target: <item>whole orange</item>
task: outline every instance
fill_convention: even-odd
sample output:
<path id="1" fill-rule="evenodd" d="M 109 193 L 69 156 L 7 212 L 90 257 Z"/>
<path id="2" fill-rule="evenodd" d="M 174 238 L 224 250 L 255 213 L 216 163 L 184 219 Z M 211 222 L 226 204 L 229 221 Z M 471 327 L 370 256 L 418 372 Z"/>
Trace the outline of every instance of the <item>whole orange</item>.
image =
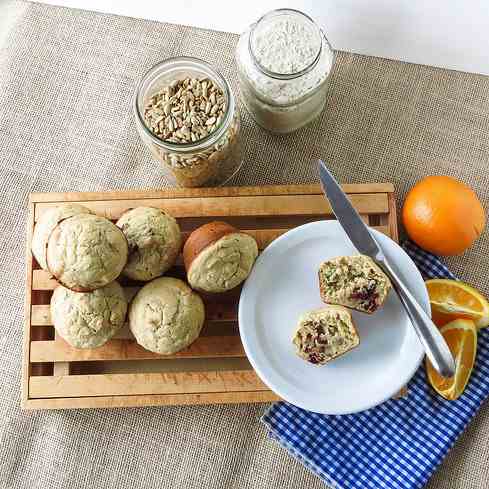
<path id="1" fill-rule="evenodd" d="M 408 194 L 404 203 L 402 214 L 403 223 L 410 238 L 417 244 L 424 249 L 438 255 L 457 255 L 469 248 L 482 232 L 485 225 L 485 212 L 475 192 L 462 182 L 447 176 L 429 176 L 417 183 Z"/>

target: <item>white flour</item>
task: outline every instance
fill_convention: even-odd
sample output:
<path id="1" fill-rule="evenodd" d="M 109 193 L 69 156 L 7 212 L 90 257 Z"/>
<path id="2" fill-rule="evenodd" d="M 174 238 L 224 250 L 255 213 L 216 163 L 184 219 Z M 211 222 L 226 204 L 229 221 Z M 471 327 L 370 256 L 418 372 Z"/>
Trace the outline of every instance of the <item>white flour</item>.
<path id="1" fill-rule="evenodd" d="M 246 107 L 261 126 L 273 132 L 286 133 L 296 130 L 315 118 L 323 110 L 328 83 L 328 77 L 332 67 L 334 55 L 322 33 L 318 37 L 318 31 L 314 24 L 306 25 L 303 15 L 295 13 L 270 18 L 254 32 L 252 45 L 254 60 L 249 48 L 250 30 L 246 31 L 240 38 L 236 54 L 242 99 Z M 302 71 L 313 63 L 322 45 L 322 49 L 317 62 L 311 70 L 300 76 L 289 79 L 278 79 L 267 75 L 257 65 L 273 73 L 292 74 Z"/>
<path id="2" fill-rule="evenodd" d="M 257 32 L 253 38 L 253 52 L 258 63 L 268 71 L 283 74 L 293 74 L 301 71 L 308 67 L 314 60 L 317 56 L 320 45 L 320 39 L 318 39 L 318 33 L 309 26 L 292 19 L 278 17 L 264 26 Z"/>

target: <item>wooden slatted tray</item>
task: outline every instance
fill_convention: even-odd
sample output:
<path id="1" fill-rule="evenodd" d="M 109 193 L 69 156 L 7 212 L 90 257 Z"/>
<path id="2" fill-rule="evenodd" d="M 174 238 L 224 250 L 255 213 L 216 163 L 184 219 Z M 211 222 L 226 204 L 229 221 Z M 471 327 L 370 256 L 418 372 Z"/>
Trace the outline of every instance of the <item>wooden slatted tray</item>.
<path id="1" fill-rule="evenodd" d="M 254 236 L 262 249 L 277 237 L 291 228 L 304 223 L 332 217 L 331 210 L 318 185 L 302 186 L 234 187 L 215 189 L 178 189 L 92 193 L 58 193 L 30 194 L 27 251 L 27 281 L 24 336 L 22 407 L 33 409 L 72 408 L 251 402 L 266 402 L 279 399 L 259 379 L 246 359 L 239 336 L 237 324 L 237 311 L 240 289 L 216 297 L 205 297 L 206 319 L 202 334 L 188 349 L 167 357 L 156 355 L 137 345 L 126 325 L 120 334 L 102 347 L 92 350 L 78 350 L 71 347 L 56 335 L 50 316 L 49 303 L 56 281 L 38 266 L 30 251 L 32 233 L 36 220 L 49 208 L 64 202 L 77 202 L 114 221 L 127 209 L 139 206 L 162 207 L 177 218 L 185 236 L 198 226 L 215 218 L 221 218 Z M 389 184 L 344 185 L 354 205 L 368 224 L 397 240 L 397 226 L 393 185 Z M 130 299 L 138 289 L 138 284 L 122 279 L 121 283 Z M 184 278 L 184 273 L 181 256 L 169 275 Z"/>

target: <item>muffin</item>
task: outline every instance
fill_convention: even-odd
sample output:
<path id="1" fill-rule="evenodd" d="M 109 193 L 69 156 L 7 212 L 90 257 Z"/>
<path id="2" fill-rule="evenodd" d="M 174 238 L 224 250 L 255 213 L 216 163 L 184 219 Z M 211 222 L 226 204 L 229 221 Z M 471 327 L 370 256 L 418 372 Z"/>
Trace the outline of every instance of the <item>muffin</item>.
<path id="1" fill-rule="evenodd" d="M 122 231 L 127 238 L 129 249 L 128 261 L 122 273 L 133 280 L 148 281 L 160 276 L 173 266 L 180 251 L 182 239 L 180 229 L 175 219 L 160 209 L 148 207 L 138 207 L 123 214 L 116 224 Z"/>
<path id="2" fill-rule="evenodd" d="M 129 310 L 129 326 L 138 343 L 147 350 L 163 355 L 170 355 L 189 346 L 199 335 L 203 325 L 205 317 L 204 305 L 201 298 L 181 280 L 168 277 L 160 277 L 143 286 L 132 300 Z"/>
<path id="3" fill-rule="evenodd" d="M 63 220 L 78 214 L 89 214 L 92 212 L 87 208 L 78 204 L 66 204 L 57 207 L 51 208 L 41 215 L 35 226 L 32 241 L 32 252 L 38 263 L 42 269 L 47 270 L 46 253 L 47 246 L 50 235 L 54 228 Z"/>
<path id="4" fill-rule="evenodd" d="M 358 346 L 360 342 L 359 336 L 357 332 L 350 313 L 345 307 L 339 306 L 328 306 L 323 308 L 308 312 L 301 316 L 298 326 L 292 339 L 297 355 L 310 363 L 317 365 L 322 365 L 347 352 Z"/>
<path id="5" fill-rule="evenodd" d="M 321 298 L 325 303 L 342 305 L 366 313 L 373 313 L 381 307 L 387 297 L 392 286 L 388 277 L 370 257 L 362 255 L 342 256 L 328 260 L 321 264 L 319 271 L 319 283 Z"/>
<path id="6" fill-rule="evenodd" d="M 104 287 L 91 292 L 75 292 L 60 285 L 55 289 L 51 299 L 50 311 L 54 326 L 61 337 L 72 346 L 79 349 L 96 348 L 103 345 L 119 331 L 125 321 L 127 309 L 127 302 L 122 287 L 116 282 L 112 282 Z"/>
<path id="7" fill-rule="evenodd" d="M 256 241 L 250 236 L 241 232 L 227 223 L 215 221 L 204 225 L 193 231 L 185 243 L 183 251 L 184 264 L 187 272 L 187 279 L 192 288 L 203 291 L 217 293 L 227 291 L 237 286 L 247 278 L 250 273 L 255 260 L 258 254 L 258 247 Z"/>
<path id="8" fill-rule="evenodd" d="M 100 288 L 108 284 L 117 278 L 127 262 L 128 250 L 127 240 L 121 230 L 111 222 L 105 218 L 89 214 L 80 214 L 61 221 L 50 234 L 47 250 L 47 263 L 50 273 L 64 286 L 74 291 L 85 292 Z"/>

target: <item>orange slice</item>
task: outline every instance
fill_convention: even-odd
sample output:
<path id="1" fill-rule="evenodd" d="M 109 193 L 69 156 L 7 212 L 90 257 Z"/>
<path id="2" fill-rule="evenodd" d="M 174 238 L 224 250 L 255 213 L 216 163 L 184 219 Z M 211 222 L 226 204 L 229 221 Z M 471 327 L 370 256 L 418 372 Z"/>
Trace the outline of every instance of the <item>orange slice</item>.
<path id="1" fill-rule="evenodd" d="M 468 315 L 460 314 L 456 314 L 444 313 L 439 311 L 432 306 L 431 309 L 433 322 L 440 328 L 444 325 L 456 319 L 474 319 Z"/>
<path id="2" fill-rule="evenodd" d="M 465 283 L 459 281 L 446 279 L 433 279 L 426 282 L 433 315 L 433 321 L 439 326 L 458 318 L 463 318 L 472 319 L 478 328 L 482 328 L 489 325 L 489 302 L 476 289 Z"/>
<path id="3" fill-rule="evenodd" d="M 456 371 L 454 376 L 450 378 L 441 377 L 434 369 L 430 361 L 426 358 L 426 367 L 428 379 L 435 391 L 447 400 L 455 400 L 463 393 L 470 377 L 473 367 L 475 359 L 477 347 L 477 329 L 475 324 L 472 320 L 462 319 L 457 319 L 441 327 L 440 331 L 445 339 L 454 357 L 456 365 Z"/>

